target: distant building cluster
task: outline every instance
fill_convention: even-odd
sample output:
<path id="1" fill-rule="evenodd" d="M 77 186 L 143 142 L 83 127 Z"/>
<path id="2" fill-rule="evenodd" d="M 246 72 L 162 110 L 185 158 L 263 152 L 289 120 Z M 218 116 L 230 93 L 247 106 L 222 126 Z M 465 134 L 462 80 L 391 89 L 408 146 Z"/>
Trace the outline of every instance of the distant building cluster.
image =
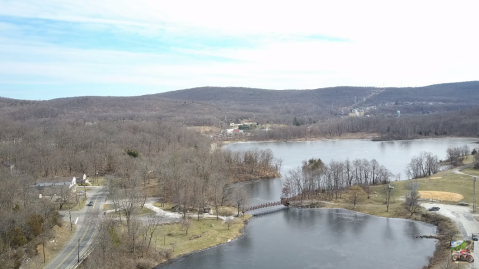
<path id="1" fill-rule="evenodd" d="M 363 117 L 364 115 L 364 111 L 356 109 L 353 109 L 352 112 L 351 112 L 347 115 L 350 117 Z"/>

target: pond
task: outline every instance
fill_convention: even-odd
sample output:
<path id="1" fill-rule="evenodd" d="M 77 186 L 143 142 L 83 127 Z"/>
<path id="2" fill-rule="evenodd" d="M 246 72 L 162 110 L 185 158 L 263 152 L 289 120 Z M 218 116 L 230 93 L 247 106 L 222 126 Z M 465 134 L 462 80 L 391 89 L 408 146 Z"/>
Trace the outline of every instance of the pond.
<path id="1" fill-rule="evenodd" d="M 267 269 L 290 268 L 323 268 L 346 269 L 355 268 L 360 269 L 379 268 L 418 269 L 427 264 L 427 257 L 432 256 L 435 246 L 435 240 L 413 238 L 417 235 L 435 234 L 435 227 L 414 221 L 376 217 L 341 209 L 290 209 L 252 219 L 245 229 L 245 235 L 234 241 L 180 258 L 158 268 L 165 269 L 180 269 L 192 268 L 196 269 L 217 268 L 262 268 Z"/>
<path id="2" fill-rule="evenodd" d="M 428 263 L 427 257 L 434 255 L 435 239 L 415 239 L 415 235 L 430 235 L 436 233 L 436 227 L 426 224 L 407 220 L 376 217 L 339 209 L 291 209 L 253 218 L 245 228 L 245 235 L 238 239 L 228 243 L 182 257 L 157 268 L 193 268 L 197 269 L 218 268 L 333 268 L 337 269 L 356 268 L 407 268 L 418 269 Z M 313 158 L 320 158 L 327 163 L 331 160 L 341 161 L 348 159 L 353 160 L 358 158 L 375 159 L 395 174 L 402 174 L 400 179 L 405 179 L 404 169 L 413 156 L 423 151 L 431 152 L 444 160 L 447 148 L 468 145 L 471 149 L 478 145 L 473 143 L 478 139 L 468 138 L 442 138 L 405 141 L 375 142 L 364 140 L 326 140 L 303 142 L 269 142 L 265 143 L 253 142 L 228 144 L 223 148 L 235 151 L 255 148 L 272 150 L 275 157 L 283 160 L 282 173 L 301 164 L 302 160 Z M 281 195 L 281 178 L 244 183 L 249 193 L 250 205 L 279 200 Z"/>

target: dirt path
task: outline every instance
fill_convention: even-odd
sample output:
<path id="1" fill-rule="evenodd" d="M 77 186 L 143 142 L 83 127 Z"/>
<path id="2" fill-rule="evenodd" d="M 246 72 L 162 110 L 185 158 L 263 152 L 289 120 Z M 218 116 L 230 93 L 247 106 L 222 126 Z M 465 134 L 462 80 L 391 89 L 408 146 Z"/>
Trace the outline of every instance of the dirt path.
<path id="1" fill-rule="evenodd" d="M 475 176 L 468 174 L 462 172 L 462 170 L 467 169 L 465 168 L 470 168 L 474 165 L 472 164 L 473 163 L 462 166 L 456 167 L 450 170 L 454 173 L 457 174 L 465 175 L 473 177 Z"/>

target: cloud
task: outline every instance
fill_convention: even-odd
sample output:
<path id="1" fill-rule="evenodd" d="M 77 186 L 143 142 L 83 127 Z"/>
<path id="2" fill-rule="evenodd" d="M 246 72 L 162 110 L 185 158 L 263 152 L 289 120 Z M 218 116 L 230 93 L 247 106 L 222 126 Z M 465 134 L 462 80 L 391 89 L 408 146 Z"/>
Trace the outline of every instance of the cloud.
<path id="1" fill-rule="evenodd" d="M 94 85 L 95 93 L 101 94 L 97 87 L 118 87 L 124 89 L 120 94 L 127 95 L 208 85 L 257 87 L 275 89 L 313 88 L 344 85 L 363 86 L 415 86 L 454 81 L 476 80 L 479 73 L 479 41 L 475 31 L 475 2 L 462 2 L 453 4 L 429 1 L 414 2 L 404 1 L 393 3 L 381 1 L 336 1 L 332 3 L 313 1 L 286 2 L 254 1 L 243 1 L 235 3 L 220 1 L 121 1 L 117 0 L 93 1 L 75 1 L 45 0 L 40 4 L 34 0 L 14 1 L 0 0 L 0 95 L 12 87 L 21 91 L 20 85 L 43 85 L 41 89 L 48 89 L 48 85 L 62 85 L 66 88 L 77 88 L 81 85 Z"/>

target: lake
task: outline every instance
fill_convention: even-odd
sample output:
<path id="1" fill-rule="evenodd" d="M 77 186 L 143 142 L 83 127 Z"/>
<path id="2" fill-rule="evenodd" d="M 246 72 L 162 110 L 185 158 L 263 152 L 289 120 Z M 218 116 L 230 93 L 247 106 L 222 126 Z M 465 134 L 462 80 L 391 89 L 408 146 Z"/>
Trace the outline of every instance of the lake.
<path id="1" fill-rule="evenodd" d="M 460 147 L 467 145 L 471 150 L 479 145 L 473 143 L 479 140 L 474 138 L 439 138 L 435 139 L 427 139 L 392 141 L 384 141 L 376 142 L 368 140 L 353 139 L 349 140 L 326 140 L 295 142 L 244 142 L 227 144 L 222 148 L 234 151 L 246 150 L 254 148 L 263 149 L 271 149 L 275 157 L 283 160 L 283 172 L 301 165 L 301 161 L 313 158 L 319 158 L 325 163 L 329 163 L 331 160 L 340 161 L 359 159 L 376 160 L 390 170 L 394 175 L 401 174 L 401 179 L 406 179 L 405 172 L 406 167 L 413 157 L 424 151 L 433 153 L 443 160 L 446 158 L 446 150 L 450 147 Z"/>
<path id="2" fill-rule="evenodd" d="M 247 150 L 255 148 L 262 149 L 271 149 L 276 158 L 282 159 L 283 165 L 281 173 L 284 175 L 288 170 L 296 167 L 301 166 L 302 161 L 312 158 L 320 158 L 323 162 L 328 163 L 332 160 L 339 161 L 359 159 L 364 158 L 370 160 L 375 159 L 381 164 L 391 171 L 394 175 L 401 174 L 400 179 L 402 180 L 406 179 L 404 170 L 413 157 L 418 155 L 423 151 L 430 152 L 442 159 L 446 159 L 446 150 L 450 147 L 460 147 L 467 145 L 470 149 L 479 148 L 479 144 L 473 144 L 479 139 L 471 138 L 439 138 L 437 139 L 426 139 L 395 141 L 386 141 L 376 142 L 368 140 L 353 139 L 351 140 L 326 140 L 295 142 L 249 142 L 231 143 L 224 146 L 224 149 L 228 149 L 234 151 Z M 270 180 L 258 181 L 247 185 L 251 199 L 250 204 L 254 205 L 272 201 L 280 201 L 282 184 L 280 179 Z M 391 179 L 395 180 L 396 176 Z"/>
<path id="3" fill-rule="evenodd" d="M 435 246 L 435 240 L 413 238 L 417 235 L 435 234 L 435 227 L 414 221 L 376 217 L 341 209 L 291 209 L 252 219 L 245 229 L 245 235 L 234 241 L 180 258 L 158 268 L 165 269 L 183 269 L 192 268 L 196 269 L 225 268 L 231 269 L 256 268 L 272 269 L 287 268 L 315 268 L 354 269 L 385 268 L 418 269 L 427 264 L 427 257 L 432 256 Z"/>
<path id="4" fill-rule="evenodd" d="M 273 269 L 284 268 L 333 268 L 337 269 L 356 268 L 405 268 L 418 269 L 428 263 L 427 257 L 434 255 L 435 239 L 417 239 L 413 236 L 435 234 L 437 230 L 434 226 L 418 222 L 399 219 L 391 219 L 366 215 L 342 209 L 291 209 L 251 219 L 244 231 L 244 236 L 225 244 L 179 258 L 157 268 L 193 268 L 197 269 L 218 268 L 269 268 Z M 320 158 L 327 163 L 333 159 L 337 161 L 358 158 L 375 159 L 395 174 L 402 173 L 401 179 L 405 179 L 403 170 L 414 155 L 418 155 L 422 151 L 428 151 L 444 159 L 447 147 L 457 147 L 467 144 L 471 149 L 478 145 L 473 143 L 478 139 L 466 138 L 442 138 L 406 141 L 376 142 L 365 140 L 327 140 L 304 142 L 253 142 L 228 144 L 224 148 L 235 151 L 254 148 L 271 149 L 275 157 L 283 159 L 282 173 L 301 164 L 302 160 L 313 158 Z M 245 183 L 249 193 L 251 205 L 272 201 L 278 201 L 281 195 L 281 178 Z"/>

